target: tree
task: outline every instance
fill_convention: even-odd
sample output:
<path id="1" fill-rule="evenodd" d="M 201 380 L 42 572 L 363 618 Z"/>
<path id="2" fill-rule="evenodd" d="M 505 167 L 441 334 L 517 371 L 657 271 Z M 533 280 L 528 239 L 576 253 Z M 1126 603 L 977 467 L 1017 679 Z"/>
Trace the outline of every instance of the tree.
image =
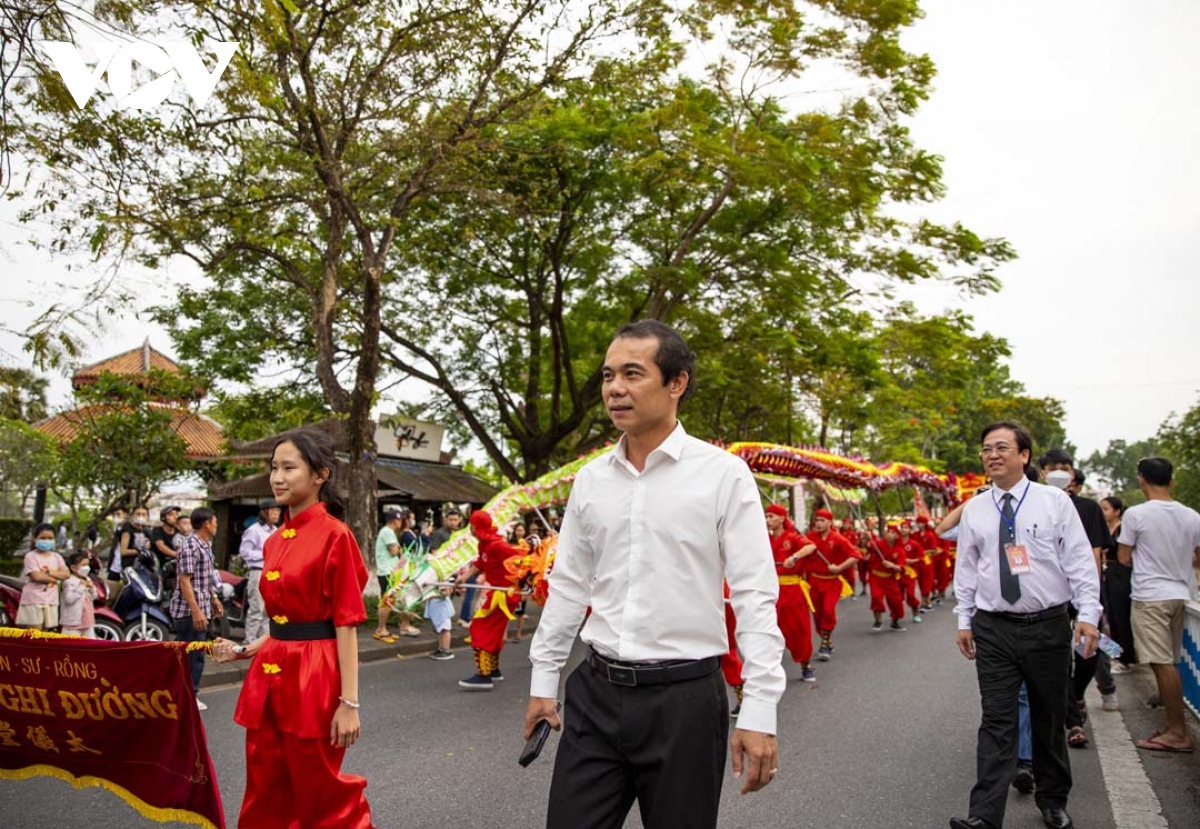
<path id="1" fill-rule="evenodd" d="M 21 419 L 0 418 L 0 515 L 21 517 L 29 498 L 37 487 L 46 483 L 54 473 L 57 458 L 54 441 L 46 435 L 32 428 Z"/>
<path id="2" fill-rule="evenodd" d="M 350 521 L 366 550 L 374 530 L 371 408 L 383 373 L 422 382 L 468 426 L 509 478 L 534 477 L 555 461 L 612 434 L 599 411 L 599 354 L 618 323 L 649 315 L 712 335 L 753 365 L 739 326 L 766 299 L 773 305 L 764 340 L 782 343 L 814 306 L 853 293 L 848 274 L 869 273 L 893 282 L 942 277 L 975 292 L 995 289 L 994 266 L 1012 256 L 1010 246 L 955 225 L 899 220 L 894 205 L 928 202 L 941 196 L 939 159 L 915 147 L 901 122 L 925 98 L 934 71 L 927 57 L 904 52 L 898 35 L 920 15 L 915 1 L 750 4 L 708 0 L 676 8 L 654 3 L 587 2 L 303 3 L 159 2 L 147 38 L 174 22 L 194 40 L 238 40 L 238 57 L 204 112 L 177 93 L 166 116 L 93 107 L 79 112 L 52 73 L 41 73 L 22 100 L 21 149 L 46 162 L 46 178 L 29 180 L 30 211 L 58 221 L 56 244 L 156 264 L 167 255 L 190 258 L 211 280 L 171 309 L 180 355 L 222 379 L 244 380 L 260 366 L 278 361 L 319 384 L 330 410 L 348 418 Z M 819 62 L 846 66 L 851 95 L 831 110 L 789 112 L 777 90 L 803 84 L 807 67 Z M 688 47 L 721 37 L 723 58 L 702 72 L 690 72 Z M 130 26 L 150 5 L 129 0 L 100 8 Z M 761 404 L 746 397 L 746 411 L 716 423 L 750 424 Z"/>
<path id="3" fill-rule="evenodd" d="M 147 380 L 133 381 L 107 373 L 101 374 L 95 384 L 77 389 L 74 408 L 61 414 L 73 427 L 74 437 L 59 447 L 59 458 L 50 487 L 75 512 L 85 499 L 100 502 L 99 515 L 106 515 L 114 509 L 141 506 L 167 481 L 192 469 L 192 464 L 187 458 L 187 444 L 171 425 L 178 406 L 163 400 L 181 400 L 194 386 L 193 381 L 154 371 Z"/>
<path id="4" fill-rule="evenodd" d="M 47 415 L 47 396 L 48 380 L 28 369 L 13 367 L 0 367 L 0 418 L 31 423 L 44 419 Z"/>
<path id="5" fill-rule="evenodd" d="M 1160 455 L 1161 451 L 1159 439 L 1151 438 L 1131 443 L 1120 439 L 1110 440 L 1104 452 L 1096 451 L 1081 464 L 1085 470 L 1096 475 L 1113 494 L 1119 497 L 1128 505 L 1139 503 L 1145 499 L 1137 483 L 1137 464 L 1140 459 Z"/>
<path id="6" fill-rule="evenodd" d="M 1161 455 L 1169 459 L 1174 466 L 1174 483 L 1172 494 L 1174 498 L 1195 509 L 1200 509 L 1200 403 L 1181 415 L 1172 414 L 1161 426 L 1155 440 L 1161 450 Z"/>

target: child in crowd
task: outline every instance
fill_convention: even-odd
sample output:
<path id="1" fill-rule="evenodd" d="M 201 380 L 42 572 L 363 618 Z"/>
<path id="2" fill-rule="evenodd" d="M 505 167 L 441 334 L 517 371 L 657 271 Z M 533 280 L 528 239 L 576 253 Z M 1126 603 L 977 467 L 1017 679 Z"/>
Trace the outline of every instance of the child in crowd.
<path id="1" fill-rule="evenodd" d="M 438 648 L 430 655 L 431 659 L 442 661 L 453 659 L 455 655 L 450 651 L 452 622 L 455 612 L 454 605 L 450 597 L 454 589 L 450 587 L 443 587 L 439 595 L 427 599 L 425 606 L 425 617 L 429 619 L 438 635 Z"/>
<path id="2" fill-rule="evenodd" d="M 50 523 L 40 523 L 33 529 L 31 548 L 24 558 L 23 574 L 26 582 L 22 589 L 16 622 L 17 626 L 41 630 L 50 630 L 59 626 L 59 600 L 58 583 L 70 577 L 70 572 L 61 556 L 55 550 L 55 529 Z"/>
<path id="3" fill-rule="evenodd" d="M 70 555 L 66 562 L 72 576 L 62 583 L 61 609 L 60 618 L 62 635 L 86 638 L 95 638 L 94 625 L 94 606 L 97 595 L 97 590 L 90 577 L 90 567 L 85 553 L 77 552 Z"/>

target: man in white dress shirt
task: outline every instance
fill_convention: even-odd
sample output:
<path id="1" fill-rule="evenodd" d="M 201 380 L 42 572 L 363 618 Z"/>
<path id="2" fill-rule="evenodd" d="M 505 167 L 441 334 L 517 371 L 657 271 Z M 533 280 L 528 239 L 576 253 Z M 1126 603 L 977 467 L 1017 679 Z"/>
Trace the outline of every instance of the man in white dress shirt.
<path id="1" fill-rule="evenodd" d="M 554 767 L 547 819 L 549 829 L 615 829 L 621 825 L 636 798 L 646 829 L 703 829 L 716 826 L 728 738 L 734 775 L 743 779 L 742 793 L 759 790 L 777 774 L 776 707 L 787 683 L 782 666 L 783 639 L 776 621 L 777 580 L 757 487 L 743 461 L 686 434 L 677 419 L 678 405 L 692 390 L 695 357 L 675 330 L 660 322 L 647 320 L 622 327 L 609 347 L 602 369 L 604 403 L 622 438 L 613 452 L 590 463 L 578 474 L 565 512 L 548 599 L 531 646 L 533 677 L 524 733 L 527 738 L 541 719 L 562 728 L 555 706 L 561 673 L 588 608 L 592 611 L 579 636 L 591 647 L 589 658 L 567 678 L 565 724 Z M 729 739 L 728 704 L 718 660 L 727 650 L 722 580 L 728 580 L 744 667 L 744 695 L 737 727 Z"/>
<path id="2" fill-rule="evenodd" d="M 1099 579 L 1092 550 L 1077 511 L 1064 491 L 1029 481 L 1023 474 L 1032 450 L 1032 438 L 1025 428 L 1013 421 L 999 421 L 983 429 L 981 457 L 993 488 L 972 498 L 962 512 L 954 587 L 957 601 L 959 651 L 976 664 L 983 713 L 977 743 L 977 781 L 970 795 L 970 817 L 950 820 L 951 829 L 1001 829 L 1009 786 L 1016 768 L 1018 737 L 1018 691 L 1025 681 L 1030 702 L 1036 799 L 1046 825 L 1052 829 L 1068 829 L 1073 825 L 1065 807 L 1072 783 L 1064 729 L 1072 653 L 1072 637 L 1068 614 L 1069 601 L 1079 610 L 1074 639 L 1086 658 L 1095 653 L 1100 612 Z"/>
<path id="3" fill-rule="evenodd" d="M 245 529 L 239 547 L 239 554 L 247 569 L 247 575 L 244 629 L 244 643 L 248 645 L 268 632 L 268 623 L 259 586 L 263 568 L 264 558 L 263 548 L 267 539 L 276 530 L 280 515 L 280 506 L 274 500 L 261 502 L 258 518 L 255 523 Z"/>

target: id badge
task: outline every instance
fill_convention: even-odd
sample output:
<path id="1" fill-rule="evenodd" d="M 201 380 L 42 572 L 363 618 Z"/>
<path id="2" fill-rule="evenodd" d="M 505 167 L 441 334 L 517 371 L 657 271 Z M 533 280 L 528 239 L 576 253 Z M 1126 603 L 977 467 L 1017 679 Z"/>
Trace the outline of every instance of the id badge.
<path id="1" fill-rule="evenodd" d="M 1005 546 L 1005 550 L 1008 560 L 1010 572 L 1014 575 L 1026 574 L 1031 572 L 1030 560 L 1025 545 L 1010 544 Z"/>

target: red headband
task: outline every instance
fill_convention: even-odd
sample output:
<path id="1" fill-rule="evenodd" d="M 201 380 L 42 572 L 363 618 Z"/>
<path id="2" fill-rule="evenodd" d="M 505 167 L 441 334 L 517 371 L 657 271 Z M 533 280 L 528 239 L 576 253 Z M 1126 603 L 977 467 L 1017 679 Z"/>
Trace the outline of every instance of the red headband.
<path id="1" fill-rule="evenodd" d="M 788 515 L 787 511 L 782 505 L 772 503 L 765 510 L 766 514 L 775 515 L 786 519 Z"/>
<path id="2" fill-rule="evenodd" d="M 814 514 L 814 518 L 824 518 L 829 520 L 833 520 L 833 515 L 830 510 L 824 509 L 818 509 Z"/>

